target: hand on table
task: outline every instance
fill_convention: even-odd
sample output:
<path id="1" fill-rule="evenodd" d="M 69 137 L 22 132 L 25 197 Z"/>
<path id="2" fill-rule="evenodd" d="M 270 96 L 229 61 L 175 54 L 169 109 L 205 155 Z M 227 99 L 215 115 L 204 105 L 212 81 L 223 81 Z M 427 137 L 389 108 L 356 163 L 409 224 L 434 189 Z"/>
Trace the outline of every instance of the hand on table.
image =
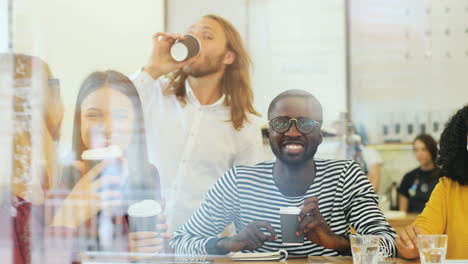
<path id="1" fill-rule="evenodd" d="M 411 225 L 413 226 L 408 226 L 398 232 L 396 243 L 399 255 L 400 256 L 407 259 L 415 259 L 419 257 L 419 254 L 417 242 L 417 234 L 423 234 L 422 228 L 416 225 Z"/>
<path id="2" fill-rule="evenodd" d="M 350 241 L 341 236 L 334 234 L 321 214 L 319 210 L 319 203 L 317 197 L 312 197 L 305 200 L 304 204 L 300 213 L 298 217 L 298 220 L 300 223 L 299 229 L 297 230 L 296 235 L 299 236 L 303 233 L 308 240 L 315 244 L 320 245 L 326 248 L 333 249 L 342 252 L 348 251 L 350 247 Z"/>
<path id="3" fill-rule="evenodd" d="M 235 252 L 243 250 L 252 250 L 256 249 L 260 247 L 267 241 L 273 241 L 277 239 L 276 233 L 271 225 L 266 222 L 256 221 L 247 225 L 240 233 L 228 238 L 223 239 L 218 242 L 218 246 L 224 250 L 231 252 Z M 265 234 L 262 229 L 266 230 L 270 235 Z"/>

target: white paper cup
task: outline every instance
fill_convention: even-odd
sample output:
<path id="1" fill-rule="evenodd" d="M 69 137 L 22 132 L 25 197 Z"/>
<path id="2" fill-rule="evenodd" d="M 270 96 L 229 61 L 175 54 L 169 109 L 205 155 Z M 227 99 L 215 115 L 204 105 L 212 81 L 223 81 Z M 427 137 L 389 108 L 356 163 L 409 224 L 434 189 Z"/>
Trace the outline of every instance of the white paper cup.
<path id="1" fill-rule="evenodd" d="M 172 58 L 176 61 L 181 62 L 198 55 L 201 49 L 201 43 L 199 39 L 195 36 L 191 34 L 186 34 L 188 35 L 184 35 L 185 38 L 181 40 L 177 40 L 172 46 L 170 51 Z"/>
<path id="2" fill-rule="evenodd" d="M 141 232 L 145 231 L 154 232 L 156 231 L 156 226 L 158 219 L 158 215 L 163 211 L 159 203 L 153 200 L 144 200 L 139 202 L 138 202 L 131 205 L 128 210 L 130 232 Z"/>

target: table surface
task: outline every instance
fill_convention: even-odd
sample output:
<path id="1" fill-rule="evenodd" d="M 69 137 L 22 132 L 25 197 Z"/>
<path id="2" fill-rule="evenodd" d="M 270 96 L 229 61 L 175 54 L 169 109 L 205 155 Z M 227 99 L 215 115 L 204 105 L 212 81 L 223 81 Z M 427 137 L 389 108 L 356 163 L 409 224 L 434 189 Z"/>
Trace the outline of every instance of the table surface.
<path id="1" fill-rule="evenodd" d="M 262 261 L 256 263 L 271 264 L 280 264 L 278 263 L 285 264 L 352 264 L 353 262 L 352 257 L 327 257 L 309 256 L 308 258 L 298 259 L 290 259 L 283 262 L 269 261 Z M 412 261 L 399 258 L 388 258 L 385 262 L 381 262 L 378 264 L 414 264 L 419 263 L 419 260 L 412 260 Z M 215 259 L 214 263 L 223 263 L 242 264 L 240 263 L 246 264 L 248 263 L 251 264 L 255 262 L 244 261 L 246 262 L 238 261 L 234 261 L 228 258 L 221 258 L 219 259 Z"/>
<path id="2" fill-rule="evenodd" d="M 329 257 L 309 256 L 308 258 L 296 259 L 290 259 L 283 262 L 273 261 L 235 261 L 230 258 L 224 257 L 215 258 L 208 257 L 205 259 L 209 260 L 213 260 L 213 264 L 221 263 L 230 264 L 251 264 L 255 263 L 270 264 L 353 264 L 352 257 Z M 148 260 L 146 261 L 142 260 L 136 263 L 161 264 L 179 263 L 194 264 L 204 264 L 210 262 L 196 261 L 179 261 L 174 261 L 174 259 L 168 258 L 163 258 L 156 260 Z M 384 261 L 379 262 L 379 264 L 420 264 L 419 260 L 406 260 L 399 258 L 389 258 Z M 107 261 L 99 260 L 86 260 L 82 262 L 86 264 L 111 263 Z M 111 262 L 114 263 L 130 263 L 125 261 L 121 262 L 120 261 L 116 262 Z"/>

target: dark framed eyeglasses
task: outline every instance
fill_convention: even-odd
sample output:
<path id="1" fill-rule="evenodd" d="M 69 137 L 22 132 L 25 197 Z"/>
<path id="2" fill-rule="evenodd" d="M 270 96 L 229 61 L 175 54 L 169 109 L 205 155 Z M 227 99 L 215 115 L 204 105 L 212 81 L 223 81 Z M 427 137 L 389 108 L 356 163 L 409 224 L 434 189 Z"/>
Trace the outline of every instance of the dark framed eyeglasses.
<path id="1" fill-rule="evenodd" d="M 290 130 L 293 123 L 294 122 L 298 131 L 304 134 L 307 134 L 312 132 L 319 127 L 321 122 L 305 117 L 294 118 L 290 118 L 286 116 L 280 116 L 270 120 L 269 123 L 270 128 L 277 133 L 283 134 Z"/>

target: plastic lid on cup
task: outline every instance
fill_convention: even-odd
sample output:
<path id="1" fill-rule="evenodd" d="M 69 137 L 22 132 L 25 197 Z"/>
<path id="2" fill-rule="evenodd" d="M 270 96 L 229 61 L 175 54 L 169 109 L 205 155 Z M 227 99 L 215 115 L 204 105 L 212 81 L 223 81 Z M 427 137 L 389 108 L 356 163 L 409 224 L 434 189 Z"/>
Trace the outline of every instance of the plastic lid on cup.
<path id="1" fill-rule="evenodd" d="M 138 202 L 131 205 L 128 210 L 128 215 L 134 217 L 146 217 L 155 216 L 161 213 L 162 209 L 159 203 L 154 200 L 145 200 Z"/>
<path id="2" fill-rule="evenodd" d="M 110 146 L 103 148 L 95 148 L 87 150 L 86 150 L 82 153 L 81 158 L 84 160 L 98 160 L 113 159 L 118 158 L 123 156 L 123 153 L 119 145 L 111 145 Z"/>
<path id="3" fill-rule="evenodd" d="M 300 214 L 301 210 L 300 208 L 296 207 L 283 207 L 281 208 L 280 209 L 280 214 L 292 214 L 296 215 Z"/>

